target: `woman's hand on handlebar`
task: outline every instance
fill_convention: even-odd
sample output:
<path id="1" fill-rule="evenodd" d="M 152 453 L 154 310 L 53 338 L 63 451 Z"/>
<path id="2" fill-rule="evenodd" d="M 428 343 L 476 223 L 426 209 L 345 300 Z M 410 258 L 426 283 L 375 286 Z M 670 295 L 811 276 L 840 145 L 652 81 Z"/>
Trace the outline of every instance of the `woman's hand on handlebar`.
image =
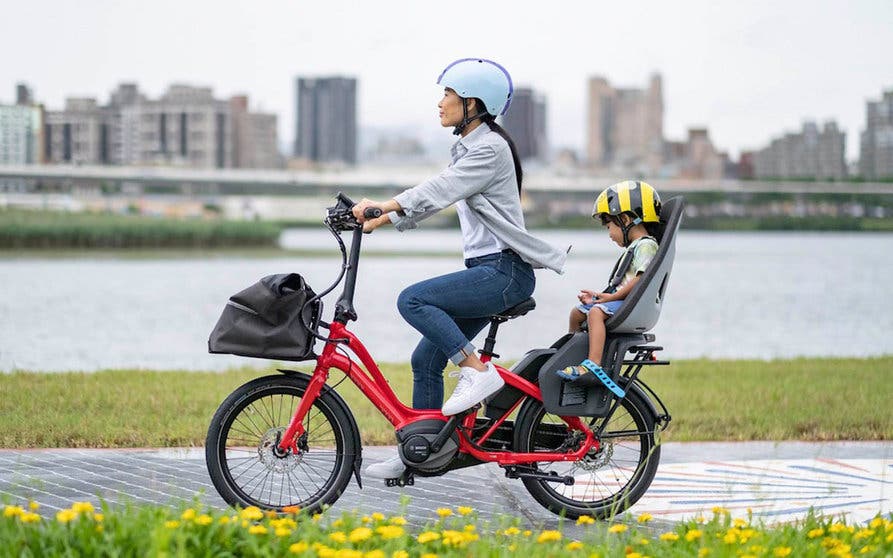
<path id="1" fill-rule="evenodd" d="M 376 209 L 382 213 L 386 213 L 382 207 L 383 204 L 364 198 L 359 202 L 353 206 L 352 211 L 354 218 L 360 223 L 366 223 L 368 220 L 376 218 L 369 215 L 374 211 L 366 211 Z"/>

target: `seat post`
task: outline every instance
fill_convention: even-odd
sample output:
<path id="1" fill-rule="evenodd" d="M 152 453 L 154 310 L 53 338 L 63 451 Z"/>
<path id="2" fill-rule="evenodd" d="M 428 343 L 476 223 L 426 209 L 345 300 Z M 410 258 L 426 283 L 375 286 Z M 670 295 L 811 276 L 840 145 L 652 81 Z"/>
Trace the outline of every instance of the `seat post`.
<path id="1" fill-rule="evenodd" d="M 490 320 L 490 325 L 484 345 L 483 349 L 479 350 L 479 353 L 483 356 L 488 356 L 491 358 L 499 358 L 499 355 L 493 352 L 495 345 L 495 340 L 499 325 L 507 319 L 499 317 L 493 316 Z"/>

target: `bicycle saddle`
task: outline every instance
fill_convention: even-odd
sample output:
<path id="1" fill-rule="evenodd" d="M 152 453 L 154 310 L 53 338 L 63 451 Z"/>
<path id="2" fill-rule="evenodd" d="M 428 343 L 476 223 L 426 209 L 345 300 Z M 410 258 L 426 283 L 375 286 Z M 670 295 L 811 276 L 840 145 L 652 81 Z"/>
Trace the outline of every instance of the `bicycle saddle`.
<path id="1" fill-rule="evenodd" d="M 492 315 L 490 319 L 497 319 L 506 320 L 521 316 L 522 316 L 535 309 L 536 305 L 535 299 L 531 297 L 524 301 L 497 314 Z"/>

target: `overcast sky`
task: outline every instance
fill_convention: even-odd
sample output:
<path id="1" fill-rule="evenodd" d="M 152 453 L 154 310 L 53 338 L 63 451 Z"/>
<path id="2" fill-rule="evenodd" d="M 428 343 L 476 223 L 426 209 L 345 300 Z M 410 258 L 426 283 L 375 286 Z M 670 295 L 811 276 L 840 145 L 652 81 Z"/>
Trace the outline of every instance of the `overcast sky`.
<path id="1" fill-rule="evenodd" d="M 549 140 L 553 147 L 584 148 L 586 77 L 603 74 L 614 86 L 642 88 L 653 71 L 664 77 L 665 133 L 668 139 L 684 139 L 688 127 L 707 126 L 716 145 L 736 156 L 740 150 L 763 147 L 771 138 L 799 128 L 805 119 L 835 119 L 847 133 L 848 157 L 858 157 L 858 133 L 864 128 L 865 102 L 893 87 L 893 0 L 823 2 L 819 0 L 634 2 L 574 1 L 442 2 L 373 0 L 361 2 L 311 1 L 156 0 L 152 2 L 98 0 L 5 2 L 0 21 L 0 102 L 12 102 L 15 82 L 26 80 L 49 109 L 60 109 L 66 96 L 93 96 L 103 103 L 119 81 L 135 81 L 151 97 L 159 96 L 171 81 L 213 87 L 217 97 L 249 93 L 253 107 L 279 114 L 281 143 L 291 142 L 294 134 L 294 76 L 344 74 L 358 77 L 360 126 L 418 128 L 420 138 L 440 132 L 435 105 L 441 93 L 434 83 L 443 66 L 458 57 L 488 57 L 503 63 L 519 86 L 532 86 L 546 96 Z"/>

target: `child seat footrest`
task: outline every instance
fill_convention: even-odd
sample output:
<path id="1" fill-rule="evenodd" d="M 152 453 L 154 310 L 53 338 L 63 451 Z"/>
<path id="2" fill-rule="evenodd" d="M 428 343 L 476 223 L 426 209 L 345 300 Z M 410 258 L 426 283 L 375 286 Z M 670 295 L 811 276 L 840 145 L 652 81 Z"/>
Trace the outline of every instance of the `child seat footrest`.
<path id="1" fill-rule="evenodd" d="M 606 374 L 604 370 L 589 359 L 584 359 L 581 364 L 589 370 L 592 374 L 583 374 L 570 382 L 573 387 L 588 387 L 601 384 L 606 387 L 619 398 L 625 397 L 625 391 L 621 388 Z"/>

